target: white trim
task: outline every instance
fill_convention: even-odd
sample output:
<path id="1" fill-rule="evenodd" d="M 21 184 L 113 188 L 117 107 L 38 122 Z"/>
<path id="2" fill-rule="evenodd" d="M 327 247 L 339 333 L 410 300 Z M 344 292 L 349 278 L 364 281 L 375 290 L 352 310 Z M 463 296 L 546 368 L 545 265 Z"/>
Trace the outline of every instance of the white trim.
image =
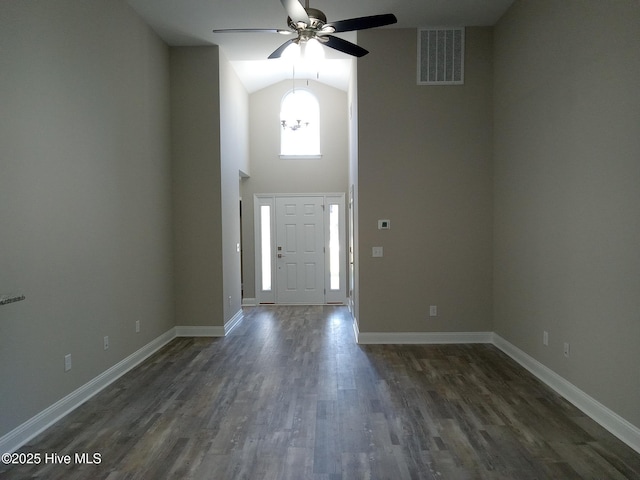
<path id="1" fill-rule="evenodd" d="M 482 343 L 491 343 L 493 332 L 361 332 L 357 331 L 357 343 L 362 344 L 459 344 Z"/>
<path id="2" fill-rule="evenodd" d="M 0 438 L 0 453 L 13 452 L 91 398 L 163 347 L 176 337 L 174 327 L 113 366 L 36 415 Z"/>
<path id="3" fill-rule="evenodd" d="M 254 194 L 254 259 L 255 283 L 256 303 L 275 303 L 275 274 L 274 270 L 275 248 L 275 195 L 264 195 Z M 269 291 L 264 289 L 262 279 L 263 275 L 262 268 L 262 224 L 261 222 L 262 206 L 268 206 L 270 209 L 270 225 L 271 233 L 270 244 L 271 272 L 270 279 L 271 283 Z"/>
<path id="4" fill-rule="evenodd" d="M 355 339 L 356 343 L 359 344 L 360 344 L 359 338 L 360 336 L 359 328 L 357 320 L 353 314 L 352 312 L 352 323 Z"/>
<path id="5" fill-rule="evenodd" d="M 244 318 L 242 310 L 238 310 L 230 320 L 226 322 L 224 326 L 175 326 L 176 333 L 176 337 L 223 337 L 229 334 L 241 321 Z"/>
<path id="6" fill-rule="evenodd" d="M 328 304 L 346 304 L 347 300 L 347 279 L 346 236 L 346 224 L 345 193 L 333 194 L 335 195 L 327 194 L 324 197 L 324 206 L 323 219 L 324 223 L 325 261 L 325 290 L 324 301 Z M 339 289 L 331 290 L 331 271 L 330 254 L 331 250 L 330 239 L 330 205 L 338 205 L 338 249 Z"/>
<path id="7" fill-rule="evenodd" d="M 283 160 L 292 160 L 296 159 L 305 160 L 316 159 L 320 159 L 322 158 L 322 154 L 318 154 L 298 155 L 294 154 L 284 155 L 282 154 L 278 157 Z"/>
<path id="8" fill-rule="evenodd" d="M 248 307 L 257 306 L 257 302 L 256 298 L 243 298 L 242 301 L 242 306 L 245 307 L 245 306 Z"/>
<path id="9" fill-rule="evenodd" d="M 0 438 L 0 453 L 12 453 L 71 412 L 138 365 L 177 337 L 222 337 L 228 334 L 245 318 L 241 309 L 223 327 L 217 326 L 178 326 L 172 328 L 99 375 L 6 434 Z"/>
<path id="10" fill-rule="evenodd" d="M 237 327 L 244 317 L 243 312 L 240 308 L 229 321 L 225 323 L 224 328 L 224 336 L 228 335 L 235 327 Z"/>
<path id="11" fill-rule="evenodd" d="M 440 344 L 489 343 L 494 345 L 612 434 L 640 454 L 640 429 L 623 418 L 497 334 L 490 332 L 388 332 L 360 332 L 357 320 L 353 317 L 353 328 L 355 339 L 358 344 Z M 0 438 L 0 452 L 12 453 L 135 367 L 177 337 L 192 336 L 224 336 L 239 324 L 244 317 L 240 309 L 224 327 L 190 326 L 175 327 L 164 333 L 104 372 L 36 415 Z"/>
<path id="12" fill-rule="evenodd" d="M 319 192 L 315 193 L 254 193 L 254 250 L 255 286 L 256 298 L 243 300 L 243 306 L 248 305 L 247 300 L 256 302 L 252 305 L 265 304 L 287 305 L 287 302 L 278 302 L 277 295 L 276 254 L 277 200 L 283 198 L 311 197 L 322 199 L 323 205 L 322 219 L 323 223 L 325 249 L 329 248 L 329 212 L 326 206 L 330 203 L 339 205 L 340 241 L 339 259 L 340 269 L 340 288 L 336 290 L 330 290 L 330 278 L 329 255 L 325 255 L 324 260 L 325 264 L 323 301 L 316 305 L 337 304 L 343 305 L 347 303 L 347 293 L 346 224 L 345 192 Z M 262 254 L 261 243 L 262 239 L 261 224 L 261 206 L 269 206 L 271 210 L 271 283 L 271 290 L 262 290 Z M 304 305 L 310 302 L 303 302 Z"/>
<path id="13" fill-rule="evenodd" d="M 548 386 L 584 413 L 634 450 L 640 453 L 640 429 L 623 418 L 535 359 L 498 335 L 494 333 L 493 338 L 493 344 Z"/>
<path id="14" fill-rule="evenodd" d="M 493 332 L 465 332 L 461 333 L 451 332 L 360 332 L 357 321 L 353 318 L 353 329 L 357 344 L 444 344 L 487 343 L 492 344 L 502 351 L 585 414 L 634 450 L 640 453 L 640 429 L 623 418 L 565 379 L 512 344 Z"/>
<path id="15" fill-rule="evenodd" d="M 225 326 L 176 326 L 176 337 L 225 337 Z"/>

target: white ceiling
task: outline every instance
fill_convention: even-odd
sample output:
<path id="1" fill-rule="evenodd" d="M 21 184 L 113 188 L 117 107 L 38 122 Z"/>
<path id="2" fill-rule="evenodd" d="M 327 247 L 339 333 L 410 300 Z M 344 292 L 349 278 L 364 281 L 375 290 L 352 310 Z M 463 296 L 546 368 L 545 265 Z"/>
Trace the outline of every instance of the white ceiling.
<path id="1" fill-rule="evenodd" d="M 292 78 L 292 64 L 283 59 L 266 60 L 270 54 L 290 37 L 266 33 L 213 33 L 211 29 L 240 28 L 286 28 L 286 13 L 279 0 L 127 0 L 130 4 L 169 46 L 184 46 L 219 45 L 225 55 L 250 93 L 282 80 Z M 357 17 L 389 13 L 395 14 L 398 20 L 394 28 L 411 28 L 429 26 L 481 26 L 494 25 L 514 0 L 310 0 L 310 6 L 322 10 L 329 22 Z M 346 91 L 352 57 L 325 47 L 326 59 L 319 68 L 307 69 L 298 66 L 294 78 L 312 78 Z M 357 35 L 353 32 L 338 35 L 357 44 Z"/>

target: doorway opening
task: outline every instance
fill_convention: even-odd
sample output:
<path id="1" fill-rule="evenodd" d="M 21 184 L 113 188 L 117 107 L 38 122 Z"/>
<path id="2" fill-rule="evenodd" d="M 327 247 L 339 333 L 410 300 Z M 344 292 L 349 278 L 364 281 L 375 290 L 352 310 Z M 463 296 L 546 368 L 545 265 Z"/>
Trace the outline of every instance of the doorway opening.
<path id="1" fill-rule="evenodd" d="M 257 303 L 290 304 L 345 304 L 347 291 L 346 242 L 345 228 L 346 224 L 344 193 L 334 194 L 254 195 L 256 297 Z"/>

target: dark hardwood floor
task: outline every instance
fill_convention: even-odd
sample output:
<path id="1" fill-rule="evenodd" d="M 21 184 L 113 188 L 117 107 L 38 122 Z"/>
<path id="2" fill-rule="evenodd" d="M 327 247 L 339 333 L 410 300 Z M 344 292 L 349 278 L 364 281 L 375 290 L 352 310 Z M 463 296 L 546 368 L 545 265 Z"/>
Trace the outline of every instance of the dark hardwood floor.
<path id="1" fill-rule="evenodd" d="M 368 479 L 640 479 L 640 455 L 598 426 L 491 345 L 361 346 L 355 344 L 349 315 L 344 307 L 248 307 L 243 321 L 227 338 L 179 338 L 23 447 L 20 452 L 51 454 L 99 453 L 100 464 L 81 464 L 72 459 L 71 465 L 0 466 L 1 479 L 45 478 L 50 479 L 302 479 L 345 480 Z"/>

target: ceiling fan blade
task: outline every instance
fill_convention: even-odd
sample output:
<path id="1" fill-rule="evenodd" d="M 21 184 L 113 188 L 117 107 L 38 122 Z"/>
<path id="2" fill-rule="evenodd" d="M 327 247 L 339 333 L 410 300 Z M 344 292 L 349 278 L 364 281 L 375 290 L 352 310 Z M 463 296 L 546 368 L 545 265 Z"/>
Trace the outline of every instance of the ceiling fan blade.
<path id="1" fill-rule="evenodd" d="M 273 59 L 280 58 L 282 54 L 287 47 L 294 42 L 294 39 L 290 39 L 283 44 L 270 55 L 269 55 L 268 59 Z"/>
<path id="2" fill-rule="evenodd" d="M 293 32 L 289 30 L 279 29 L 260 29 L 252 28 L 250 29 L 215 29 L 211 31 L 214 33 L 276 33 L 286 35 L 292 34 Z"/>
<path id="3" fill-rule="evenodd" d="M 322 37 L 322 44 L 334 49 L 348 54 L 357 57 L 361 57 L 369 53 L 367 50 L 355 44 L 338 37 L 328 35 Z"/>
<path id="4" fill-rule="evenodd" d="M 291 20 L 295 23 L 303 23 L 308 26 L 311 22 L 307 13 L 305 9 L 302 5 L 298 0 L 281 0 L 281 2 L 286 11 L 287 14 Z"/>
<path id="5" fill-rule="evenodd" d="M 392 14 L 383 14 L 381 15 L 367 16 L 337 21 L 326 24 L 324 28 L 329 27 L 334 28 L 334 32 L 343 32 L 366 29 L 379 27 L 392 24 L 397 23 L 397 18 Z"/>

